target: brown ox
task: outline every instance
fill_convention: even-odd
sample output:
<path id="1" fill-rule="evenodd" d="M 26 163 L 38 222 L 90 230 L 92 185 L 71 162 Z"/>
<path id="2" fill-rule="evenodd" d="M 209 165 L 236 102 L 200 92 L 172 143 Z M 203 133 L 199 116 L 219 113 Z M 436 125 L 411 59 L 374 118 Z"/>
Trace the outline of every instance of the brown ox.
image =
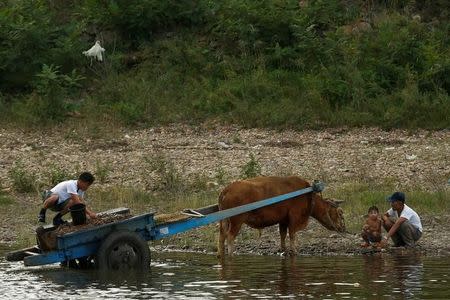
<path id="1" fill-rule="evenodd" d="M 338 207 L 337 203 L 331 200 L 323 199 L 320 194 L 314 193 L 308 193 L 303 195 L 252 211 L 241 214 L 225 219 L 220 222 L 220 233 L 218 249 L 218 256 L 224 255 L 225 239 L 227 242 L 228 250 L 228 254 L 232 254 L 234 250 L 234 241 L 241 227 L 244 223 L 253 228 L 258 229 L 278 224 L 281 238 L 281 250 L 285 252 L 286 248 L 285 240 L 288 230 L 289 232 L 291 253 L 295 253 L 296 244 L 295 237 L 296 233 L 306 227 L 310 216 L 314 217 L 325 227 L 330 230 L 341 232 L 345 232 L 345 226 L 342 209 Z M 288 177 L 260 177 L 234 182 L 227 186 L 221 193 L 219 197 L 219 209 L 223 210 L 257 201 L 309 187 L 311 186 L 308 182 L 296 176 Z"/>

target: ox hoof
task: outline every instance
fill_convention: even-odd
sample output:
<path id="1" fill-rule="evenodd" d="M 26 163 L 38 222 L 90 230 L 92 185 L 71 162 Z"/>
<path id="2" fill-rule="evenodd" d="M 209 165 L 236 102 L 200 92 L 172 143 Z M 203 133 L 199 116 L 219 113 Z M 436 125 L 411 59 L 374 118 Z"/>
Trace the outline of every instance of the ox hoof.
<path id="1" fill-rule="evenodd" d="M 296 256 L 296 251 L 291 249 L 289 250 L 288 250 L 284 253 L 286 253 L 286 256 Z"/>
<path id="2" fill-rule="evenodd" d="M 287 257 L 292 256 L 296 256 L 296 252 L 293 250 L 287 250 L 285 251 L 280 251 L 279 254 L 280 256 Z"/>

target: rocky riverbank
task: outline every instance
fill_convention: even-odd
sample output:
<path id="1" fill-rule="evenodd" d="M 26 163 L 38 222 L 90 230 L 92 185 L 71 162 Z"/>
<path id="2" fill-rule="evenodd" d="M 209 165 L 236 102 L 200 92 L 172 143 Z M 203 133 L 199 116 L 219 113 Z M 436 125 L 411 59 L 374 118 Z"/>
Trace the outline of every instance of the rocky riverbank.
<path id="1" fill-rule="evenodd" d="M 390 180 L 402 187 L 419 185 L 430 189 L 450 175 L 450 131 L 417 131 L 413 133 L 402 130 L 384 131 L 376 128 L 350 129 L 334 129 L 318 131 L 282 131 L 210 126 L 200 127 L 178 126 L 155 128 L 143 130 L 117 130 L 112 134 L 99 134 L 95 137 L 78 131 L 65 129 L 60 131 L 42 132 L 7 129 L 0 129 L 0 179 L 3 189 L 10 189 L 12 180 L 8 173 L 18 161 L 31 173 L 36 175 L 39 179 L 45 176 L 49 167 L 54 166 L 74 172 L 78 170 L 95 170 L 102 167 L 108 170 L 107 185 L 121 184 L 151 189 L 153 183 L 157 181 L 157 174 L 145 167 L 156 157 L 162 156 L 174 162 L 178 170 L 187 175 L 200 174 L 213 177 L 220 169 L 232 178 L 238 177 L 242 166 L 248 161 L 251 153 L 261 166 L 263 175 L 297 174 L 310 180 L 319 178 L 331 186 L 344 182 L 362 179 L 381 183 Z"/>

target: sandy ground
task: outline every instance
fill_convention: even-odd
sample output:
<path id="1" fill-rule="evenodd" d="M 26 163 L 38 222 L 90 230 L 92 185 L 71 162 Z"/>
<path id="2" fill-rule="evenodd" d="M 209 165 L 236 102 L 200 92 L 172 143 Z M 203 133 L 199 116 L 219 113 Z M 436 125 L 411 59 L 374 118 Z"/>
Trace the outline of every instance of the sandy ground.
<path id="1" fill-rule="evenodd" d="M 402 130 L 384 131 L 376 128 L 323 130 L 319 131 L 281 131 L 204 125 L 199 127 L 179 126 L 156 128 L 141 130 L 115 130 L 113 134 L 93 136 L 66 129 L 49 133 L 0 128 L 0 187 L 4 193 L 12 193 L 12 183 L 9 171 L 19 163 L 40 180 L 45 181 L 49 168 L 55 167 L 71 171 L 108 169 L 108 179 L 103 185 L 107 187 L 118 184 L 152 190 L 158 179 L 158 174 L 150 166 L 162 157 L 175 163 L 176 168 L 187 178 L 199 175 L 213 178 L 223 171 L 229 178 L 237 178 L 252 154 L 262 167 L 262 173 L 266 175 L 296 174 L 310 180 L 319 178 L 332 188 L 342 183 L 356 180 L 368 182 L 394 182 L 399 189 L 419 185 L 428 190 L 433 190 L 450 178 L 450 131 L 420 131 L 410 132 Z M 307 229 L 298 234 L 299 254 L 342 254 L 359 253 L 360 238 L 357 233 L 342 235 L 327 231 L 312 220 Z M 423 216 L 424 233 L 418 248 L 425 253 L 438 254 L 450 254 L 450 212 L 443 212 L 438 216 Z M 237 239 L 237 253 L 278 254 L 279 238 L 276 226 L 264 230 L 261 240 L 248 228 L 242 234 L 251 238 Z M 17 234 L 10 229 L 16 225 L 32 229 L 35 225 L 22 217 L 16 208 L 10 211 L 4 209 L 1 225 L 0 244 L 12 244 L 17 238 Z M 200 231 L 191 231 L 187 236 L 198 240 L 185 247 L 185 250 L 214 251 L 214 247 L 199 240 Z M 155 249 L 168 250 L 181 247 L 177 240 L 187 238 L 182 236 L 155 245 Z M 24 197 L 18 205 L 29 205 L 33 197 Z"/>

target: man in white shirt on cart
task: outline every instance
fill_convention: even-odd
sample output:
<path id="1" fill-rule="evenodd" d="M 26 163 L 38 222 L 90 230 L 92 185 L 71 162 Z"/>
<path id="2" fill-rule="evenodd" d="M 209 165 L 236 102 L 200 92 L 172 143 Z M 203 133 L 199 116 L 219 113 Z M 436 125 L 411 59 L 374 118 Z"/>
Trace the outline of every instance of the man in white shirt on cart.
<path id="1" fill-rule="evenodd" d="M 46 210 L 49 209 L 58 212 L 53 219 L 53 225 L 59 225 L 64 223 L 62 216 L 68 212 L 70 207 L 76 204 L 84 203 L 84 196 L 85 192 L 95 180 L 94 176 L 88 172 L 84 172 L 79 175 L 78 180 L 70 180 L 64 181 L 58 184 L 50 190 L 44 192 L 43 199 L 44 200 L 42 209 L 40 211 L 38 218 L 39 222 L 45 223 L 45 218 Z M 97 217 L 95 213 L 86 207 L 86 215 L 92 218 Z"/>

